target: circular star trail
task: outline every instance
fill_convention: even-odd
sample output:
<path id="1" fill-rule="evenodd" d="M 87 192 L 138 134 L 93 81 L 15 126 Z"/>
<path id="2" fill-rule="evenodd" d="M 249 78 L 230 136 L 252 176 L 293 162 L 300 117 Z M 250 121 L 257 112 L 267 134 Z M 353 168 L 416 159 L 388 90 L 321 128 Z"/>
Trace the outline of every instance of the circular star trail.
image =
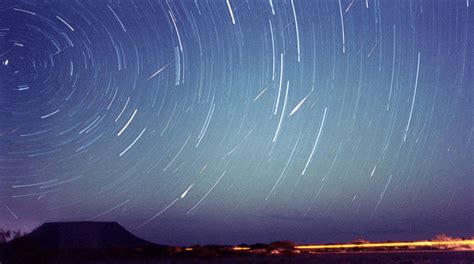
<path id="1" fill-rule="evenodd" d="M 117 221 L 145 238 L 162 243 L 216 243 L 267 242 L 279 239 L 290 239 L 298 242 L 341 241 L 361 236 L 368 239 L 402 239 L 425 238 L 443 232 L 455 235 L 472 234 L 473 172 L 473 29 L 472 4 L 468 1 L 345 1 L 246 1 L 242 0 L 210 1 L 3 1 L 0 5 L 0 226 L 29 229 L 45 221 Z"/>

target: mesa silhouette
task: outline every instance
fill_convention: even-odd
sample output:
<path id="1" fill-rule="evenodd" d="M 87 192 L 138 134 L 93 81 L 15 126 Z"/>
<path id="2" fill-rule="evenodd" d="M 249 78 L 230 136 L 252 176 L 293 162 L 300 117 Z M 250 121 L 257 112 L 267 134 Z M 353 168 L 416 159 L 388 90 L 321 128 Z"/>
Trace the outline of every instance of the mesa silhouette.
<path id="1" fill-rule="evenodd" d="M 149 242 L 137 237 L 129 232 L 119 224 L 115 222 L 59 222 L 57 223 L 45 223 L 33 231 L 29 234 L 11 241 L 2 245 L 0 249 L 0 259 L 1 263 L 31 263 L 41 261 L 47 262 L 52 259 L 75 259 L 79 261 L 84 258 L 89 259 L 130 258 L 157 256 L 161 256 L 168 255 L 170 247 Z"/>

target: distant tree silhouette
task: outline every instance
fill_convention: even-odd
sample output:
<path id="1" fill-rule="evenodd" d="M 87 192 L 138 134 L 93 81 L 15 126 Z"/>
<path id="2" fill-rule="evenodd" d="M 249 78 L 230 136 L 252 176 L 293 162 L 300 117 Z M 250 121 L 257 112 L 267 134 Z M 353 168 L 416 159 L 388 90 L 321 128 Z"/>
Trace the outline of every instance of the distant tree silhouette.
<path id="1" fill-rule="evenodd" d="M 453 238 L 445 234 L 440 234 L 436 235 L 433 239 L 435 241 L 449 241 L 454 240 Z"/>
<path id="2" fill-rule="evenodd" d="M 0 243 L 3 243 L 7 241 L 10 236 L 10 231 L 6 231 L 2 229 L 0 229 Z"/>
<path id="3" fill-rule="evenodd" d="M 360 238 L 356 239 L 351 242 L 354 244 L 365 244 L 370 243 L 370 241 Z"/>
<path id="4" fill-rule="evenodd" d="M 1 228 L 0 229 L 0 243 L 4 243 L 16 238 L 17 238 L 23 235 L 21 231 L 20 230 L 14 231 L 9 230 L 5 230 Z"/>
<path id="5" fill-rule="evenodd" d="M 268 246 L 272 249 L 276 249 L 291 250 L 297 245 L 292 241 L 285 240 L 283 241 L 277 241 L 273 242 Z"/>
<path id="6" fill-rule="evenodd" d="M 266 244 L 261 243 L 257 243 L 250 246 L 252 247 L 250 248 L 255 249 L 264 249 L 268 248 L 268 245 Z"/>

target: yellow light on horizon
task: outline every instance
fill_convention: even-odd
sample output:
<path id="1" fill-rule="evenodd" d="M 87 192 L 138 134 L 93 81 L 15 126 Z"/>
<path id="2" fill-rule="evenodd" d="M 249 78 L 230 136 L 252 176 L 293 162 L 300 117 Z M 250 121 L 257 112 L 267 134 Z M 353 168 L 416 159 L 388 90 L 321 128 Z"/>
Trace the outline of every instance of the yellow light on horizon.
<path id="1" fill-rule="evenodd" d="M 242 247 L 236 246 L 232 248 L 233 250 L 238 251 L 243 251 L 250 250 L 250 247 Z"/>
<path id="2" fill-rule="evenodd" d="M 295 246 L 295 249 L 325 249 L 358 248 L 366 248 L 389 247 L 407 247 L 411 246 L 415 247 L 420 246 L 437 246 L 468 245 L 474 245 L 474 240 L 460 240 L 456 241 L 426 241 L 404 242 L 369 243 L 355 244 L 342 244 L 320 245 L 307 245 Z"/>

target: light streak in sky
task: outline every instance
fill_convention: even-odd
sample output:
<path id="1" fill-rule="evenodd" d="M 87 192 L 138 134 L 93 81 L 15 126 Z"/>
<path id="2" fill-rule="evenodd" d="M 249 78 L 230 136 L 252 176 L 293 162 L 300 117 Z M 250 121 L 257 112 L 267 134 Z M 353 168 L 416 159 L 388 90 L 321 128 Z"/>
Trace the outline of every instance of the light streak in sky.
<path id="1" fill-rule="evenodd" d="M 119 154 L 119 156 L 123 156 L 134 144 L 138 141 L 143 134 L 145 132 L 146 128 L 144 128 L 131 144 L 124 150 Z"/>
<path id="2" fill-rule="evenodd" d="M 342 11 L 341 0 L 338 0 L 340 16 L 341 26 L 342 42 L 342 50 L 344 54 L 345 52 L 345 35 L 344 22 L 343 15 Z"/>
<path id="3" fill-rule="evenodd" d="M 236 25 L 234 24 L 236 24 L 233 11 L 232 8 L 230 4 L 230 0 L 226 0 L 227 6 L 232 20 L 232 24 Z"/>
<path id="4" fill-rule="evenodd" d="M 126 30 L 121 20 L 114 10 L 112 8 L 110 5 L 107 5 L 109 9 L 113 14 L 121 26 L 124 32 L 126 32 Z"/>
<path id="5" fill-rule="evenodd" d="M 124 205 L 130 201 L 128 198 L 127 200 L 126 200 L 111 208 L 94 216 L 87 219 L 88 221 L 99 218 L 100 217 L 115 210 L 116 209 Z"/>
<path id="6" fill-rule="evenodd" d="M 268 87 L 267 87 L 261 91 L 253 100 L 252 102 L 255 102 L 256 101 L 267 91 Z"/>
<path id="7" fill-rule="evenodd" d="M 379 199 L 372 213 L 371 214 L 371 218 L 374 215 L 383 199 L 388 188 L 391 182 L 392 178 L 393 175 L 390 175 L 389 180 L 387 182 L 383 191 L 380 195 Z"/>
<path id="8" fill-rule="evenodd" d="M 190 209 L 186 212 L 186 215 L 188 215 L 192 213 L 206 198 L 212 191 L 220 181 L 224 175 L 225 175 L 226 171 L 224 171 L 217 180 L 203 197 Z"/>
<path id="9" fill-rule="evenodd" d="M 159 69 L 148 78 L 147 81 L 148 81 L 155 77 L 156 76 L 170 65 L 168 64 L 166 64 L 166 65 Z"/>
<path id="10" fill-rule="evenodd" d="M 282 122 L 283 122 L 283 118 L 285 114 L 287 102 L 289 87 L 289 82 L 288 80 L 285 92 L 285 96 L 283 104 L 283 107 L 280 114 L 280 117 L 277 128 L 275 132 L 274 136 L 272 140 L 272 142 L 275 142 L 277 139 L 281 126 Z"/>
<path id="11" fill-rule="evenodd" d="M 417 92 L 418 82 L 419 73 L 420 61 L 420 52 L 418 52 L 417 65 L 416 75 L 415 82 L 414 91 L 413 93 L 411 105 L 409 117 L 405 131 L 403 139 L 404 143 L 406 140 L 407 134 L 410 127 L 413 111 L 415 101 Z"/>
<path id="12" fill-rule="evenodd" d="M 47 118 L 56 114 L 61 110 L 59 109 L 56 110 L 48 114 L 41 116 L 41 119 Z"/>
<path id="13" fill-rule="evenodd" d="M 120 136 L 127 128 L 132 121 L 138 111 L 138 109 L 135 109 L 133 113 L 127 122 L 122 129 L 118 132 L 117 136 Z"/>
<path id="14" fill-rule="evenodd" d="M 8 211 L 11 215 L 12 216 L 16 219 L 18 219 L 18 217 L 13 211 L 10 207 L 1 200 L 0 201 L 0 202 Z"/>
<path id="15" fill-rule="evenodd" d="M 291 116 L 296 113 L 303 104 L 308 97 L 310 95 L 308 95 L 304 97 L 292 110 L 289 115 L 290 116 Z"/>
<path id="16" fill-rule="evenodd" d="M 180 198 L 178 197 L 168 205 L 157 213 L 141 224 L 135 227 L 134 229 L 136 229 L 140 228 L 149 223 L 162 214 L 177 202 Z"/>
<path id="17" fill-rule="evenodd" d="M 182 194 L 180 197 L 180 198 L 184 198 L 193 186 L 195 184 L 191 184 Z"/>
<path id="18" fill-rule="evenodd" d="M 58 16 L 55 17 L 58 19 L 63 23 L 72 31 L 74 31 L 74 28 L 62 18 Z"/>
<path id="19" fill-rule="evenodd" d="M 275 12 L 273 4 L 273 0 L 269 0 L 269 5 L 270 3 L 272 15 L 275 15 Z"/>
<path id="20" fill-rule="evenodd" d="M 13 8 L 13 10 L 14 10 L 27 13 L 27 14 L 36 15 L 36 14 L 37 13 L 33 12 L 23 9 L 17 8 Z"/>
<path id="21" fill-rule="evenodd" d="M 280 98 L 282 86 L 283 78 L 283 64 L 284 66 L 283 57 L 283 53 L 281 53 L 280 56 L 280 71 L 278 91 L 276 102 L 276 105 L 275 105 L 273 114 L 276 115 L 278 111 L 278 109 Z"/>
<path id="22" fill-rule="evenodd" d="M 299 62 L 301 61 L 300 46 L 300 37 L 299 33 L 298 22 L 297 18 L 294 4 L 294 0 L 291 0 L 292 9 L 294 18 L 296 34 L 297 48 L 297 61 Z"/>
<path id="23" fill-rule="evenodd" d="M 323 118 L 322 119 L 317 136 L 313 145 L 313 147 L 307 161 L 303 170 L 300 175 L 304 175 L 312 159 L 319 141 L 320 136 L 325 123 L 327 110 L 327 106 L 324 110 Z"/>

